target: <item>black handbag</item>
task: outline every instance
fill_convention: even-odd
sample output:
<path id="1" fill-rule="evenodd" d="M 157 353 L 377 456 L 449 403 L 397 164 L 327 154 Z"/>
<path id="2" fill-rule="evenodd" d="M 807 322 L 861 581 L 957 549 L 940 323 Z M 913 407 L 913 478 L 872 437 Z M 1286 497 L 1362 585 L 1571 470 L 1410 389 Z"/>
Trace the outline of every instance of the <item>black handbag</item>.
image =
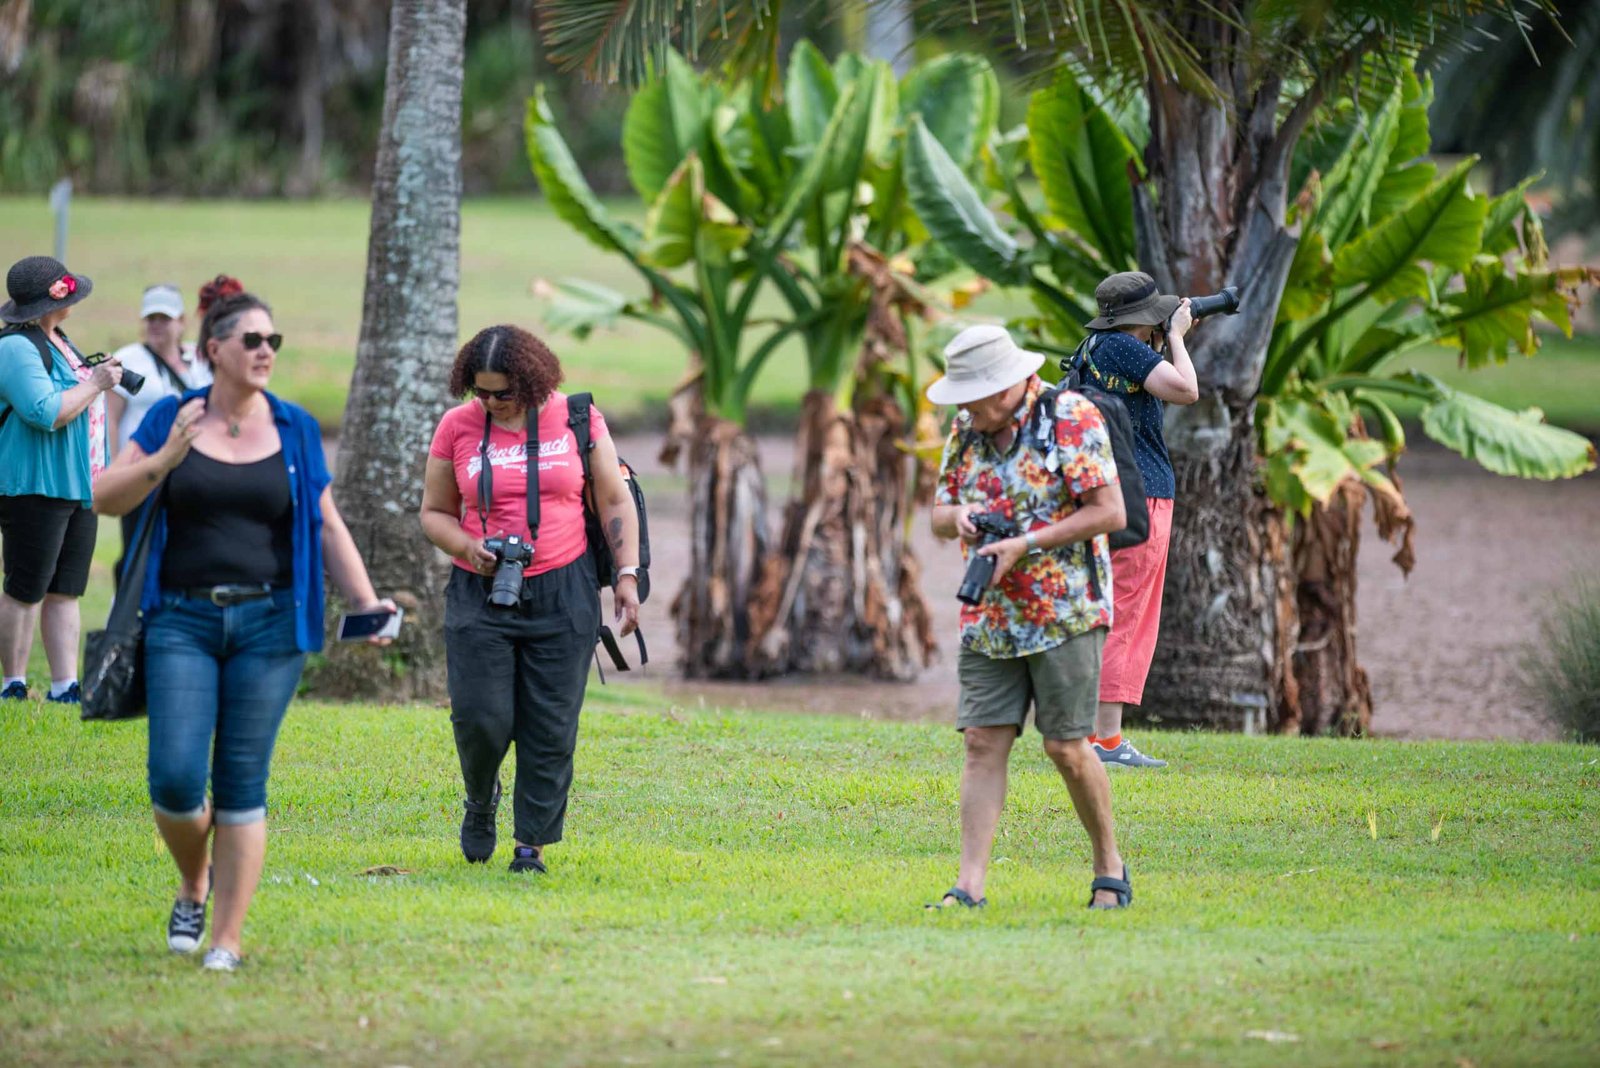
<path id="1" fill-rule="evenodd" d="M 160 490 L 146 504 L 138 522 L 105 629 L 91 632 L 86 637 L 82 677 L 81 720 L 118 720 L 136 718 L 146 713 L 142 620 L 139 613 L 155 520 L 162 503 Z"/>

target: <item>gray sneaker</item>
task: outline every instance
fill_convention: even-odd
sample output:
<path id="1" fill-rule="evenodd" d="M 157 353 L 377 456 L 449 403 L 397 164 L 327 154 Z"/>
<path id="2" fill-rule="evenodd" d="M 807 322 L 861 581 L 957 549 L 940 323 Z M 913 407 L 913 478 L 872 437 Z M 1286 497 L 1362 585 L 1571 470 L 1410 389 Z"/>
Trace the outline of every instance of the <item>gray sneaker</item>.
<path id="1" fill-rule="evenodd" d="M 219 972 L 234 972 L 238 970 L 242 962 L 239 956 L 224 948 L 214 946 L 205 952 L 202 964 L 204 970 Z"/>
<path id="2" fill-rule="evenodd" d="M 1098 742 L 1092 743 L 1092 748 L 1103 764 L 1109 767 L 1114 766 L 1128 768 L 1158 768 L 1167 766 L 1167 762 L 1147 756 L 1141 752 L 1129 741 L 1125 739 L 1117 746 L 1109 750 L 1103 748 Z"/>

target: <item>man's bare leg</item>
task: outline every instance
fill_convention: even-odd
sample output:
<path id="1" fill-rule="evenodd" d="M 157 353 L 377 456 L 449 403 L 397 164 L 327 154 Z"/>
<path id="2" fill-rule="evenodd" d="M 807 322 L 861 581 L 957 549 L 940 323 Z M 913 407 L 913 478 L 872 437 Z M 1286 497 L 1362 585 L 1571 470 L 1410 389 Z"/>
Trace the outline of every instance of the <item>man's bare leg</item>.
<path id="1" fill-rule="evenodd" d="M 1090 839 L 1096 876 L 1123 877 L 1123 861 L 1117 848 L 1109 780 L 1102 762 L 1092 751 L 1086 737 L 1072 740 L 1045 739 L 1044 749 L 1055 764 L 1070 793 L 1076 812 Z M 1116 895 L 1109 890 L 1095 891 L 1094 903 L 1116 905 Z"/>
<path id="2" fill-rule="evenodd" d="M 1120 702 L 1102 702 L 1098 704 L 1093 735 L 1094 738 L 1109 739 L 1114 738 L 1121 734 L 1124 705 Z"/>
<path id="3" fill-rule="evenodd" d="M 1009 754 L 1017 735 L 1016 728 L 1009 726 L 996 727 L 968 727 L 963 732 L 965 755 L 961 784 L 961 844 L 959 873 L 956 886 L 976 900 L 984 899 L 986 875 L 992 851 L 993 840 L 1006 793 Z M 944 904 L 952 903 L 953 899 L 946 897 Z"/>

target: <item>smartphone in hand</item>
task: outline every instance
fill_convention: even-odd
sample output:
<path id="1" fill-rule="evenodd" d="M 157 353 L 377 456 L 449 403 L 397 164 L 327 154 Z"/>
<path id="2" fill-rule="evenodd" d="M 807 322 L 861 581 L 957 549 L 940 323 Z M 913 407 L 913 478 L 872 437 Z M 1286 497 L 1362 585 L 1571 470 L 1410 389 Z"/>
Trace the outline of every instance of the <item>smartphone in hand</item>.
<path id="1" fill-rule="evenodd" d="M 404 611 L 398 608 L 391 612 L 387 609 L 370 612 L 344 614 L 341 618 L 337 637 L 338 641 L 357 641 L 374 637 L 391 639 L 398 636 Z"/>

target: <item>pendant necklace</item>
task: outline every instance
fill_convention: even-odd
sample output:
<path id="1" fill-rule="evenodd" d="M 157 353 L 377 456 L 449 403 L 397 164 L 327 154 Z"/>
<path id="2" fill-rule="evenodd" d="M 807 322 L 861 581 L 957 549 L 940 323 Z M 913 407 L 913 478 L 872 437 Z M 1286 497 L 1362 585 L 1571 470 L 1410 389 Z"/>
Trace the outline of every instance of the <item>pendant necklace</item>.
<path id="1" fill-rule="evenodd" d="M 233 438 L 239 438 L 241 431 L 241 427 L 239 423 L 230 419 L 228 422 L 228 435 Z"/>

